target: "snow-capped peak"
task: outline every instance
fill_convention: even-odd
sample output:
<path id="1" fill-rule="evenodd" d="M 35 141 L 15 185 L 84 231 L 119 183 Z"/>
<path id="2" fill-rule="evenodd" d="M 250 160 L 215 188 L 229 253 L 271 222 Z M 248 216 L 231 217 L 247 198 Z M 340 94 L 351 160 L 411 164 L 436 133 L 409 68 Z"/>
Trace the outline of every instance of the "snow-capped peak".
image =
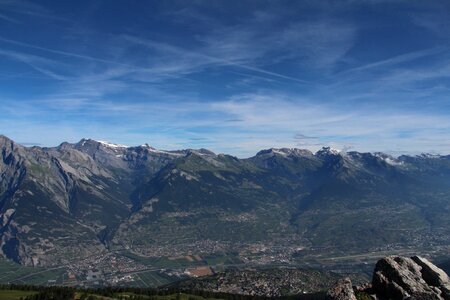
<path id="1" fill-rule="evenodd" d="M 292 148 L 269 148 L 271 149 L 262 150 L 257 153 L 256 156 L 265 155 L 271 155 L 275 154 L 286 157 L 293 156 L 309 156 L 313 153 L 308 150 L 304 149 Z"/>
<path id="2" fill-rule="evenodd" d="M 430 158 L 434 159 L 437 158 L 441 158 L 441 155 L 437 154 L 429 153 L 423 153 L 419 155 L 419 157 L 426 158 Z"/>
<path id="3" fill-rule="evenodd" d="M 284 149 L 280 149 L 272 148 L 271 151 L 276 154 L 283 155 L 281 156 L 286 156 L 290 153 Z"/>
<path id="4" fill-rule="evenodd" d="M 318 155 L 329 154 L 334 155 L 338 155 L 342 152 L 339 150 L 334 148 L 328 147 L 323 147 L 314 154 Z"/>
<path id="5" fill-rule="evenodd" d="M 129 148 L 128 146 L 119 144 L 109 143 L 111 142 L 97 140 L 91 139 L 82 138 L 76 145 L 80 147 L 84 147 L 90 145 L 95 145 L 100 144 L 104 146 L 104 147 L 113 148 Z"/>
<path id="6" fill-rule="evenodd" d="M 149 146 L 150 147 L 147 147 L 149 151 L 150 152 L 154 153 L 165 154 L 175 156 L 183 156 L 183 154 L 175 152 L 167 151 L 163 150 L 159 150 Z"/>
<path id="7" fill-rule="evenodd" d="M 400 161 L 393 157 L 387 154 L 379 152 L 377 152 L 373 154 L 373 155 L 381 159 L 388 164 L 394 166 L 402 165 L 403 163 L 404 162 Z"/>
<path id="8" fill-rule="evenodd" d="M 128 146 L 119 144 L 115 144 L 105 141 L 97 141 L 104 146 L 111 148 L 128 148 Z"/>
<path id="9" fill-rule="evenodd" d="M 143 144 L 139 147 L 145 148 L 148 152 L 159 154 L 164 154 L 172 156 L 184 156 L 184 154 L 179 152 L 180 151 L 172 151 L 160 150 L 155 148 L 151 146 L 147 143 Z"/>

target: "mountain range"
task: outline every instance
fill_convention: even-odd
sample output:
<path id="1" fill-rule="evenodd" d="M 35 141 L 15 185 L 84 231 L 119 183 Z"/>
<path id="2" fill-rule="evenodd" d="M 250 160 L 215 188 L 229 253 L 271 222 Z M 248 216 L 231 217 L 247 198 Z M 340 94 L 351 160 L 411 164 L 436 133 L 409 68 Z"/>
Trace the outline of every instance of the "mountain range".
<path id="1" fill-rule="evenodd" d="M 329 148 L 323 148 L 315 153 L 307 150 L 286 148 L 262 150 L 252 157 L 243 159 L 224 154 L 216 154 L 206 149 L 170 151 L 158 150 L 148 145 L 129 147 L 84 138 L 77 143 L 63 143 L 56 147 L 25 147 L 4 136 L 0 136 L 0 254 L 23 265 L 54 266 L 85 258 L 95 254 L 111 252 L 125 252 L 144 257 L 172 256 L 195 252 L 199 249 L 204 253 L 241 251 L 250 245 L 267 245 L 347 253 L 369 251 L 388 246 L 409 248 L 448 246 L 450 233 L 450 156 L 436 155 L 399 156 L 395 157 L 382 153 L 339 152 Z"/>

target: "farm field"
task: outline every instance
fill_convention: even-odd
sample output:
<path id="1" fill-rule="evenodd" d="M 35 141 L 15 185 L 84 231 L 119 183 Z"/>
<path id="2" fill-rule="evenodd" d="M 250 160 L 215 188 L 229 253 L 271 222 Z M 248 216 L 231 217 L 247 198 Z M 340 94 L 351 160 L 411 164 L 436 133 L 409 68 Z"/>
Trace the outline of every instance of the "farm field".
<path id="1" fill-rule="evenodd" d="M 29 296 L 38 293 L 34 291 L 30 291 L 12 290 L 0 290 L 0 299 L 5 300 L 17 300 L 23 297 Z"/>
<path id="2" fill-rule="evenodd" d="M 174 281 L 160 274 L 156 271 L 146 271 L 148 272 L 142 272 L 135 275 L 139 277 L 140 281 L 143 285 L 143 287 L 146 287 L 151 288 L 161 286 Z"/>
<path id="3" fill-rule="evenodd" d="M 13 262 L 2 259 L 0 259 L 0 283 L 22 284 L 45 285 L 50 281 L 54 284 L 61 284 L 63 280 L 63 276 L 65 272 L 66 272 L 64 268 L 53 268 L 31 267 L 22 266 Z"/>
<path id="4" fill-rule="evenodd" d="M 142 299 L 163 300 L 219 300 L 223 298 L 207 298 L 200 296 L 190 294 L 182 293 L 176 293 L 174 294 L 169 295 L 147 296 L 140 296 L 144 298 Z M 128 297 L 137 294 L 129 293 L 120 293 L 115 296 L 120 297 L 124 297 L 122 296 Z M 108 298 L 111 299 L 115 299 L 113 298 Z"/>

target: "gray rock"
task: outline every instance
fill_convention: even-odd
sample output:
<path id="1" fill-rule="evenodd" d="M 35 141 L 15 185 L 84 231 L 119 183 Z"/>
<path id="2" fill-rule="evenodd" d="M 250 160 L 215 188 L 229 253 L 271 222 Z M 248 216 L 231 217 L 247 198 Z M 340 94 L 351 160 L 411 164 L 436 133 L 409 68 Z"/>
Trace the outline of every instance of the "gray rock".
<path id="1" fill-rule="evenodd" d="M 450 299 L 450 279 L 446 273 L 428 260 L 419 256 L 415 256 L 411 258 L 422 268 L 421 271 L 423 279 L 430 285 L 440 290 L 444 299 Z"/>
<path id="2" fill-rule="evenodd" d="M 336 282 L 336 284 L 331 287 L 328 291 L 327 294 L 326 299 L 331 300 L 355 300 L 357 299 L 354 292 L 350 278 L 343 278 Z"/>
<path id="3" fill-rule="evenodd" d="M 448 284 L 448 276 L 440 269 L 427 260 L 419 257 L 408 258 L 406 257 L 391 256 L 380 260 L 376 264 L 372 280 L 373 288 L 376 293 L 380 298 L 391 299 L 449 299 L 446 295 Z"/>

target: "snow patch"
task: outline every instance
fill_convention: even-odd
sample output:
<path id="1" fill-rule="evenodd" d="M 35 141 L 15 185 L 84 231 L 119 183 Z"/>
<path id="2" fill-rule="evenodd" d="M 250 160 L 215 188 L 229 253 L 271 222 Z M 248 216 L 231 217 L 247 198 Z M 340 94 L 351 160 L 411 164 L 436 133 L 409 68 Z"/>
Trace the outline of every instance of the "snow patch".
<path id="1" fill-rule="evenodd" d="M 125 145 L 117 144 L 110 143 L 106 141 L 97 141 L 101 144 L 107 147 L 114 148 L 127 148 L 129 147 Z"/>
<path id="2" fill-rule="evenodd" d="M 341 151 L 341 150 L 334 148 L 330 147 L 329 150 L 329 152 L 336 155 L 342 152 Z"/>
<path id="3" fill-rule="evenodd" d="M 283 156 L 287 156 L 289 154 L 284 151 L 282 151 L 279 149 L 274 149 L 273 147 L 272 151 L 273 153 L 278 154 Z"/>
<path id="4" fill-rule="evenodd" d="M 148 147 L 149 152 L 164 154 L 175 156 L 184 156 L 183 154 L 179 153 L 169 152 L 171 151 L 158 150 L 154 148 L 150 147 Z"/>
<path id="5" fill-rule="evenodd" d="M 387 164 L 395 166 L 400 165 L 401 165 L 404 163 L 400 161 L 397 161 L 389 157 L 385 158 L 384 159 L 384 160 Z"/>
<path id="6" fill-rule="evenodd" d="M 417 157 L 428 158 L 434 159 L 441 158 L 441 155 L 437 154 L 427 153 L 423 153 Z"/>
<path id="7" fill-rule="evenodd" d="M 381 159 L 387 163 L 388 164 L 394 166 L 398 166 L 403 164 L 403 162 L 401 161 L 399 161 L 392 157 L 386 154 L 382 153 L 374 153 L 375 156 Z"/>
<path id="8" fill-rule="evenodd" d="M 315 153 L 315 155 L 320 154 L 318 155 L 328 153 L 334 155 L 339 155 L 341 152 L 341 150 L 335 148 L 329 147 L 323 147 Z"/>

